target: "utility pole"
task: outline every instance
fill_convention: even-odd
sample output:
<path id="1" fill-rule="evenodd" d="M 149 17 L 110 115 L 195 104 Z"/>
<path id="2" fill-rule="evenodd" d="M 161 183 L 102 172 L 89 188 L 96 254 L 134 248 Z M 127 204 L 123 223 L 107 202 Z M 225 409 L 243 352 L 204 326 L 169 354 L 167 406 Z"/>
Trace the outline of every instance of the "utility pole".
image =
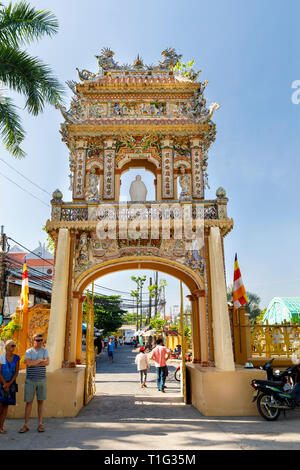
<path id="1" fill-rule="evenodd" d="M 155 275 L 155 283 L 157 287 L 156 286 L 155 295 L 155 318 L 157 314 L 158 302 L 158 273 L 156 270 Z"/>
<path id="2" fill-rule="evenodd" d="M 3 320 L 4 308 L 4 304 L 6 289 L 6 271 L 5 266 L 6 244 L 6 235 L 4 232 L 4 226 L 1 226 L 1 247 L 0 268 L 0 325 L 2 324 Z"/>
<path id="3" fill-rule="evenodd" d="M 140 329 L 142 329 L 143 323 L 143 306 L 142 289 L 142 283 L 140 283 Z"/>
<path id="4" fill-rule="evenodd" d="M 151 291 L 152 281 L 152 277 L 150 277 L 149 280 L 149 305 L 148 320 L 147 324 L 149 325 L 152 315 L 152 300 Z"/>
<path id="5" fill-rule="evenodd" d="M 165 309 L 166 305 L 165 292 L 165 285 L 163 285 L 163 294 L 162 298 L 163 314 L 163 318 L 165 321 L 166 317 L 165 313 L 166 313 Z"/>

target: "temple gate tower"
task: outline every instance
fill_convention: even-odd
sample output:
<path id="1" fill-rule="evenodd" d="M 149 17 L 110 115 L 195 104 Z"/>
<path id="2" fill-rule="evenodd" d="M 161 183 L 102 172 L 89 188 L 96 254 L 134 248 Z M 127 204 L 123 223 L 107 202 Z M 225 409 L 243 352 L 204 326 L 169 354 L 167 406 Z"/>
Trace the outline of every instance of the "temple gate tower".
<path id="1" fill-rule="evenodd" d="M 52 358 L 50 367 L 53 372 L 63 366 L 74 367 L 80 362 L 83 292 L 94 279 L 111 272 L 137 268 L 161 270 L 180 279 L 189 287 L 192 315 L 193 363 L 203 367 L 216 367 L 220 370 L 233 371 L 234 366 L 224 271 L 223 239 L 233 227 L 233 221 L 228 217 L 226 192 L 220 187 L 214 200 L 205 200 L 205 190 L 208 185 L 208 150 L 216 135 L 216 127 L 211 119 L 219 104 L 207 106 L 204 93 L 207 82 L 198 81 L 198 73 L 180 66 L 181 55 L 171 48 L 162 52 L 163 59 L 157 65 L 147 66 L 139 55 L 132 65 L 118 65 L 110 48 L 104 48 L 96 58 L 98 62 L 98 72 L 78 71 L 80 82 L 67 82 L 73 93 L 70 109 L 60 108 L 64 118 L 61 128 L 62 139 L 69 149 L 71 202 L 65 202 L 59 189 L 53 192 L 51 220 L 47 221 L 46 228 L 56 245 L 55 272 L 47 347 Z M 134 200 L 120 203 L 120 187 L 122 174 L 132 168 L 145 168 L 155 176 L 155 201 L 147 201 L 139 190 L 133 190 Z M 181 227 L 178 221 L 185 213 L 190 214 L 189 224 L 192 231 L 196 230 L 197 221 L 202 220 L 203 236 L 193 240 L 186 226 Z M 164 236 L 168 222 L 170 236 Z"/>

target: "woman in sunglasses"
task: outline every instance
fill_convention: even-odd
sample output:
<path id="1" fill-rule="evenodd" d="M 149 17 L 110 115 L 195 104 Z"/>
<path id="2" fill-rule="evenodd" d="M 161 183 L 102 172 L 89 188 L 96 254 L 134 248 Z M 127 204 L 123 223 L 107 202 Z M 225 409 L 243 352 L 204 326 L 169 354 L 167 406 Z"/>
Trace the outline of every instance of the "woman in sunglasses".
<path id="1" fill-rule="evenodd" d="M 7 433 L 4 428 L 4 424 L 7 414 L 9 405 L 16 405 L 16 396 L 17 388 L 16 379 L 18 375 L 19 371 L 19 365 L 20 357 L 14 353 L 16 346 L 15 342 L 12 340 L 8 340 L 5 345 L 5 354 L 0 357 L 0 434 L 5 434 Z"/>

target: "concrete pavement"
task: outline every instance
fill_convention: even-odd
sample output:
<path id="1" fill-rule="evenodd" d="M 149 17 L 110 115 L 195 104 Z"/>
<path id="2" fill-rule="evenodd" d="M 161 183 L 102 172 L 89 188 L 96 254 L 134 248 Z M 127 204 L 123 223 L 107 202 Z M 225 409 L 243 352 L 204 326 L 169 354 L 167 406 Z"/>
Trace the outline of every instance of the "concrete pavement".
<path id="1" fill-rule="evenodd" d="M 152 365 L 147 389 L 140 389 L 138 382 L 139 378 L 134 361 L 135 354 L 129 345 L 117 348 L 114 364 L 109 362 L 105 352 L 97 358 L 97 373 L 96 378 L 97 394 L 87 407 L 82 410 L 76 418 L 49 419 L 45 420 L 46 433 L 36 432 L 36 420 L 32 419 L 30 432 L 22 435 L 17 433 L 22 424 L 22 420 L 10 420 L 6 422 L 7 435 L 0 435 L 0 448 L 11 450 L 15 449 L 38 450 L 44 449 L 117 450 L 205 450 L 247 450 L 280 449 L 285 450 L 300 449 L 300 411 L 287 413 L 286 418 L 282 415 L 277 422 L 269 423 L 257 417 L 241 418 L 237 417 L 219 418 L 204 417 L 196 409 L 189 405 L 184 405 L 180 393 L 180 385 L 173 379 L 175 366 L 170 364 L 166 394 L 157 391 L 155 369 Z"/>

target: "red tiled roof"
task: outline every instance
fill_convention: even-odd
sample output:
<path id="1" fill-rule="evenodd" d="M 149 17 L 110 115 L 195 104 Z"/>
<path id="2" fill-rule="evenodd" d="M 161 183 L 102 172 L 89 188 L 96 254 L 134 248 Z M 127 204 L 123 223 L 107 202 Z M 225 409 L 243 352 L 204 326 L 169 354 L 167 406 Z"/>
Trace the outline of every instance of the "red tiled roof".
<path id="1" fill-rule="evenodd" d="M 27 266 L 38 267 L 44 267 L 48 265 L 50 266 L 49 263 L 54 266 L 54 259 L 47 259 L 43 260 L 39 258 L 27 258 L 26 262 Z M 9 253 L 8 256 L 12 259 L 18 262 L 23 263 L 24 261 L 24 257 L 28 253 Z"/>

